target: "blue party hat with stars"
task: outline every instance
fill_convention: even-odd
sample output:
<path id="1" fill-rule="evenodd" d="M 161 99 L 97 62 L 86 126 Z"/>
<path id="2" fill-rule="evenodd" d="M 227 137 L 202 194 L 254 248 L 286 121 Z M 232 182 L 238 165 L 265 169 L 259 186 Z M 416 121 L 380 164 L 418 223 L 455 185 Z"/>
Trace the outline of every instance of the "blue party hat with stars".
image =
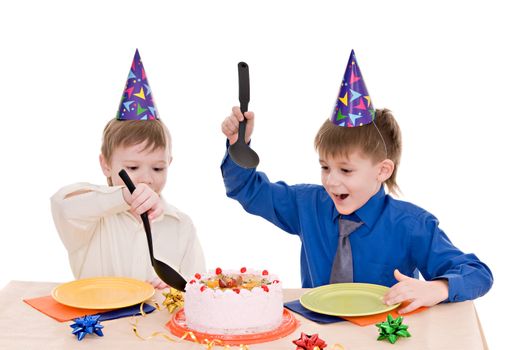
<path id="1" fill-rule="evenodd" d="M 137 48 L 136 50 L 132 64 L 125 86 L 119 107 L 116 117 L 119 120 L 152 120 L 159 119 L 150 86 L 148 82 L 143 64 Z"/>
<path id="2" fill-rule="evenodd" d="M 334 110 L 332 114 L 331 121 L 336 125 L 346 127 L 354 127 L 372 123 L 375 117 L 375 111 L 372 102 L 356 59 L 354 51 L 352 50 L 344 76 Z"/>

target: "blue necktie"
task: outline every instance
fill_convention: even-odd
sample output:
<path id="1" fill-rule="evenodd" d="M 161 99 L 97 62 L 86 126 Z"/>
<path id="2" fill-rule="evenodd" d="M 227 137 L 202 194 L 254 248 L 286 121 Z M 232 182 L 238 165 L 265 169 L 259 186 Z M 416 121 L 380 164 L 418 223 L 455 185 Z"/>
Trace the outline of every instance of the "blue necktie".
<path id="1" fill-rule="evenodd" d="M 352 252 L 349 237 L 349 235 L 359 228 L 362 224 L 362 222 L 357 222 L 340 218 L 339 221 L 339 240 L 337 249 L 333 263 L 330 280 L 330 283 L 338 283 L 353 282 L 353 265 Z"/>

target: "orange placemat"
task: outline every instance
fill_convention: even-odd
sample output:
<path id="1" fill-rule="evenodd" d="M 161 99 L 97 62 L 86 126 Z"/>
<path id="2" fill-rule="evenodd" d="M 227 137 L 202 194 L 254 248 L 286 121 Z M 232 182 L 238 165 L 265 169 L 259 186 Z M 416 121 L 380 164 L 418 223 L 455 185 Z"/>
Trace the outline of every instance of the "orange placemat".
<path id="1" fill-rule="evenodd" d="M 87 315 L 92 315 L 97 314 L 102 312 L 100 311 L 110 311 L 108 310 L 100 310 L 76 308 L 67 306 L 59 303 L 50 296 L 45 296 L 29 299 L 24 299 L 23 301 L 37 310 L 58 321 L 63 322 Z"/>
<path id="2" fill-rule="evenodd" d="M 411 312 L 401 315 L 397 313 L 397 310 L 403 308 L 409 304 L 409 302 L 403 302 L 399 307 L 393 310 L 386 312 L 378 314 L 365 316 L 345 317 L 340 317 L 346 320 L 360 326 L 365 326 L 382 322 L 386 320 L 388 314 L 391 314 L 394 319 L 399 316 L 403 316 L 415 314 L 424 311 L 428 309 L 428 307 L 421 307 Z"/>

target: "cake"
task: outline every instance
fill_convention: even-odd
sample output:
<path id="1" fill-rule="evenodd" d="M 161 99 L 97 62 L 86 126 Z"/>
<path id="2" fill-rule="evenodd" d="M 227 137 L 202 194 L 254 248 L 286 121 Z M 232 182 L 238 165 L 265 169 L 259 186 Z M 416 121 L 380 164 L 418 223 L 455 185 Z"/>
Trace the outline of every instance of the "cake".
<path id="1" fill-rule="evenodd" d="M 283 301 L 282 284 L 275 275 L 271 275 L 265 270 L 261 271 L 249 270 L 245 268 L 238 270 L 223 271 L 218 267 L 215 271 L 204 275 L 197 274 L 186 284 L 184 310 L 187 327 L 195 331 L 213 334 L 243 334 L 264 332 L 278 328 L 282 322 L 283 314 Z"/>

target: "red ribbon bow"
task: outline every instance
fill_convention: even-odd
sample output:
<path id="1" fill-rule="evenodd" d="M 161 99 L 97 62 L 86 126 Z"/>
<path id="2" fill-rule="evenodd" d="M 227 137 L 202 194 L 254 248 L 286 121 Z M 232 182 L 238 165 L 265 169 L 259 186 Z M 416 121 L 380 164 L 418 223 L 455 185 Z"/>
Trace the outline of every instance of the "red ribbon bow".
<path id="1" fill-rule="evenodd" d="M 292 342 L 297 346 L 296 350 L 311 350 L 322 349 L 326 347 L 327 345 L 325 341 L 318 337 L 318 334 L 308 335 L 302 332 L 300 338 Z"/>

